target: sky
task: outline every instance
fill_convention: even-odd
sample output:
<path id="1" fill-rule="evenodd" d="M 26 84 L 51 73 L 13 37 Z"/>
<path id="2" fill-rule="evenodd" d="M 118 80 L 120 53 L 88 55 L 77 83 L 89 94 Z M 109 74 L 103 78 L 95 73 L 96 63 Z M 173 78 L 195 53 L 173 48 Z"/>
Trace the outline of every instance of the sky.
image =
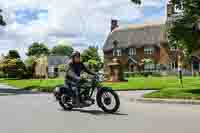
<path id="1" fill-rule="evenodd" d="M 83 51 L 86 48 L 91 45 L 98 46 L 100 54 L 102 54 L 102 48 L 107 37 L 110 32 L 110 23 L 111 19 L 115 19 L 119 20 L 119 26 L 125 26 L 129 24 L 156 23 L 164 23 L 166 18 L 166 0 L 142 0 L 142 5 L 136 5 L 130 2 L 132 0 L 0 0 L 0 9 L 3 9 L 3 15 L 7 23 L 7 27 L 0 27 L 0 54 L 6 54 L 9 49 L 15 49 L 19 51 L 22 58 L 26 58 L 27 48 L 34 42 L 39 42 L 47 44 L 50 49 L 61 42 L 65 42 L 72 45 L 75 50 Z"/>

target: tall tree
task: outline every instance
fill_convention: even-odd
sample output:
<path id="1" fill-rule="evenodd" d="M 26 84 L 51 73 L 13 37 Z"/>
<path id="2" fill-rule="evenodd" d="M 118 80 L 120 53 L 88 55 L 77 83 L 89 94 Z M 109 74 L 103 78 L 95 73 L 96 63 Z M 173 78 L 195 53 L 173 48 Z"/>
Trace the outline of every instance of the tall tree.
<path id="1" fill-rule="evenodd" d="M 50 53 L 49 49 L 48 48 L 45 44 L 35 42 L 35 43 L 32 44 L 28 49 L 27 56 L 38 56 L 36 57 L 43 55 L 49 55 Z"/>
<path id="2" fill-rule="evenodd" d="M 73 50 L 73 48 L 69 45 L 56 45 L 58 46 L 54 46 L 51 51 L 52 56 L 53 55 L 64 56 L 70 56 L 72 54 Z"/>
<path id="3" fill-rule="evenodd" d="M 0 24 L 1 26 L 5 26 L 6 24 L 6 22 L 4 20 L 2 15 L 0 14 Z M 0 10 L 0 13 L 2 12 L 1 8 Z"/>
<path id="4" fill-rule="evenodd" d="M 94 69 L 98 70 L 102 68 L 104 66 L 102 66 L 103 64 L 101 59 L 98 53 L 98 48 L 91 46 L 87 49 L 85 49 L 81 55 L 81 59 L 82 61 L 90 66 L 93 66 Z"/>
<path id="5" fill-rule="evenodd" d="M 134 3 L 137 4 L 141 4 L 141 0 L 130 0 Z"/>
<path id="6" fill-rule="evenodd" d="M 188 53 L 192 53 L 195 50 L 200 48 L 200 33 L 195 31 L 194 27 L 200 20 L 200 1 L 198 0 L 171 0 L 171 1 L 175 8 L 176 8 L 182 11 L 179 17 L 172 23 L 172 27 L 169 28 L 169 41 L 174 45 L 177 47 L 184 48 L 186 48 Z"/>
<path id="7" fill-rule="evenodd" d="M 21 58 L 20 57 L 20 56 L 17 50 L 9 50 L 8 54 L 7 54 L 6 58 L 15 59 Z"/>

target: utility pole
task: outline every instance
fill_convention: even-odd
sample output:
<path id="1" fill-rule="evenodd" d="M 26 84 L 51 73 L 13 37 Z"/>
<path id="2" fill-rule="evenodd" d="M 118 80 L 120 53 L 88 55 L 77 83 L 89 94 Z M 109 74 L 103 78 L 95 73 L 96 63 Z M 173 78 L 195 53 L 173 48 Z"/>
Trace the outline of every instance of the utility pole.
<path id="1" fill-rule="evenodd" d="M 182 58 L 180 50 L 178 52 L 178 69 L 179 75 L 178 73 L 180 82 L 182 89 L 183 87 L 183 80 L 182 67 Z"/>

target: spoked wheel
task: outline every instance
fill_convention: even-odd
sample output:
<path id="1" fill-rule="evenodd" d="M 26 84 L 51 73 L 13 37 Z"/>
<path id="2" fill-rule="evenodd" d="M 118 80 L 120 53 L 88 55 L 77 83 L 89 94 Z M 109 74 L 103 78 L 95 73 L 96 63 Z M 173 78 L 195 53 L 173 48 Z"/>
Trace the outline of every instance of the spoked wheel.
<path id="1" fill-rule="evenodd" d="M 118 110 L 120 105 L 120 101 L 118 96 L 114 91 L 110 90 L 105 90 L 107 91 L 100 91 L 97 95 L 97 103 L 100 108 L 102 108 L 103 111 L 109 113 L 114 113 Z"/>
<path id="2" fill-rule="evenodd" d="M 72 104 L 71 105 L 68 101 L 71 99 L 65 95 L 62 95 L 60 100 L 59 101 L 60 106 L 65 110 L 72 110 L 73 107 Z"/>

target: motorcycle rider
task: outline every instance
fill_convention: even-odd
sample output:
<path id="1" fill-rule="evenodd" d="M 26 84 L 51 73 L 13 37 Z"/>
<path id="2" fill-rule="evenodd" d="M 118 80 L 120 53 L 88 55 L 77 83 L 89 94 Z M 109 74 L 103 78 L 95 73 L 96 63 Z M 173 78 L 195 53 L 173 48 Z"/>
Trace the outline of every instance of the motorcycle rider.
<path id="1" fill-rule="evenodd" d="M 67 64 L 66 65 L 65 83 L 65 85 L 71 85 L 73 83 L 75 86 L 76 84 L 76 95 L 74 96 L 72 101 L 74 105 L 75 104 L 79 105 L 81 104 L 79 103 L 83 101 L 80 101 L 80 82 L 81 80 L 80 76 L 82 71 L 83 71 L 91 75 L 96 75 L 96 74 L 87 69 L 84 64 L 80 61 L 80 52 L 76 51 L 72 53 L 71 58 Z"/>

